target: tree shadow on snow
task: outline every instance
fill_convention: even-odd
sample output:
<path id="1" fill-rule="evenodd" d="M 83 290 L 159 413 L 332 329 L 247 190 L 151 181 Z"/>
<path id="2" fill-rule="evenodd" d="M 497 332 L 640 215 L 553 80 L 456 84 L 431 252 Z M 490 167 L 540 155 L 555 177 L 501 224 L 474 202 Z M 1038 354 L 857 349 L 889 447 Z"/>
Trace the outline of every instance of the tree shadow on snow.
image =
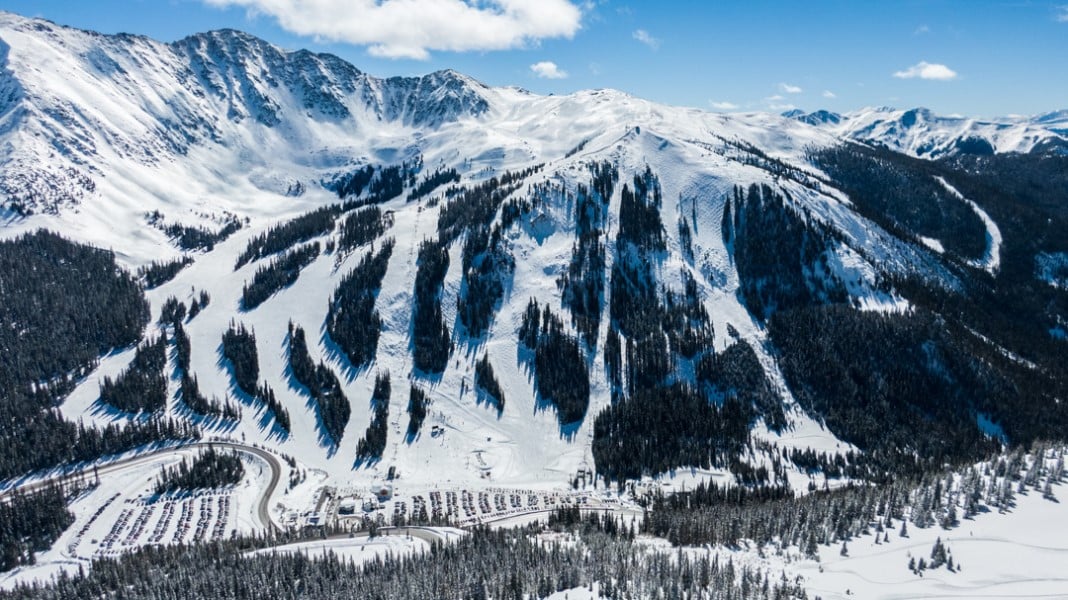
<path id="1" fill-rule="evenodd" d="M 218 360 L 215 365 L 226 372 L 228 379 L 228 393 L 242 405 L 254 410 L 258 416 L 257 426 L 260 431 L 270 430 L 267 436 L 269 440 L 286 441 L 290 436 L 278 423 L 272 411 L 263 400 L 246 392 L 237 383 L 235 370 L 233 365 L 223 354 L 223 346 L 221 342 L 217 347 Z"/>

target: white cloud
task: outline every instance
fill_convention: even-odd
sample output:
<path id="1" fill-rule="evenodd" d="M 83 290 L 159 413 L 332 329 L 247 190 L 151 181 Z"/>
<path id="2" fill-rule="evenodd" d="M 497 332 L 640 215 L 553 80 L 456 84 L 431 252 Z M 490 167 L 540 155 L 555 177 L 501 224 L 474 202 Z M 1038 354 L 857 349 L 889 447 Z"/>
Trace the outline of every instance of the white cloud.
<path id="1" fill-rule="evenodd" d="M 201 0 L 207 4 L 218 7 L 245 7 L 250 16 L 267 15 L 276 19 L 280 26 L 292 33 L 338 42 L 367 45 L 371 55 L 392 58 L 427 59 L 431 51 L 482 51 L 503 50 L 526 46 L 546 38 L 572 38 L 581 26 L 582 10 L 571 0 Z"/>
<path id="2" fill-rule="evenodd" d="M 916 28 L 913 35 L 919 35 L 928 34 L 932 31 L 928 25 L 924 24 Z"/>
<path id="3" fill-rule="evenodd" d="M 834 99 L 837 97 L 835 93 L 829 90 L 824 90 L 821 95 L 823 98 L 828 99 Z"/>
<path id="4" fill-rule="evenodd" d="M 537 63 L 530 65 L 530 69 L 538 78 L 553 79 L 563 79 L 568 77 L 568 73 L 560 69 L 554 62 L 548 61 L 542 61 Z"/>
<path id="5" fill-rule="evenodd" d="M 654 50 L 658 49 L 660 45 L 660 40 L 654 37 L 645 30 L 643 28 L 633 31 L 632 38 L 646 45 Z"/>
<path id="6" fill-rule="evenodd" d="M 918 78 L 928 80 L 940 80 L 944 81 L 956 79 L 958 74 L 954 71 L 945 65 L 922 61 L 904 70 L 895 72 L 893 76 L 897 78 L 906 79 Z"/>
<path id="7" fill-rule="evenodd" d="M 785 98 L 781 95 L 777 94 L 764 98 L 764 102 L 769 110 L 778 111 L 788 111 L 797 108 L 796 105 L 785 102 Z"/>
<path id="8" fill-rule="evenodd" d="M 735 104 L 728 101 L 721 101 L 717 102 L 713 101 L 710 101 L 710 106 L 716 110 L 727 111 L 735 110 L 739 108 L 739 106 Z"/>
<path id="9" fill-rule="evenodd" d="M 1058 7 L 1057 6 L 1058 12 L 1055 18 L 1056 21 L 1062 23 L 1068 23 L 1068 5 L 1062 5 Z"/>
<path id="10" fill-rule="evenodd" d="M 799 94 L 803 92 L 802 88 L 798 86 L 785 83 L 779 83 L 779 89 L 783 92 L 789 94 Z"/>

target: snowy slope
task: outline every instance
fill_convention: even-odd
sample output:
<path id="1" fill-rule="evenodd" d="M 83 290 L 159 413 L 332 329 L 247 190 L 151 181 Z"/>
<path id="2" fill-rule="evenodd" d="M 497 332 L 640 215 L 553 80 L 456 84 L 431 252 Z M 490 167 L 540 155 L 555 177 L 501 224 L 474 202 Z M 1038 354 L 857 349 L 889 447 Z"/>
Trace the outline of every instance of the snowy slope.
<path id="1" fill-rule="evenodd" d="M 823 129 L 842 138 L 888 147 L 894 150 L 922 158 L 936 158 L 960 153 L 983 154 L 1016 152 L 1025 153 L 1039 149 L 1062 150 L 1068 148 L 1064 111 L 1050 113 L 1030 119 L 1010 118 L 987 120 L 963 117 L 937 115 L 924 107 L 904 110 L 881 107 L 840 114 L 823 111 L 808 113 L 793 111 L 787 116 Z"/>
<path id="2" fill-rule="evenodd" d="M 242 420 L 214 432 L 283 451 L 334 485 L 366 488 L 384 480 L 391 466 L 401 473 L 398 495 L 440 485 L 494 485 L 558 487 L 592 467 L 593 417 L 611 401 L 602 352 L 609 319 L 602 319 L 598 349 L 589 356 L 591 400 L 585 421 L 564 436 L 552 410 L 541 409 L 516 336 L 529 297 L 567 318 L 556 277 L 566 271 L 576 235 L 573 195 L 580 184 L 589 184 L 589 163 L 608 160 L 619 169 L 621 184 L 650 167 L 661 181 L 667 251 L 651 266 L 660 284 L 679 292 L 686 272 L 693 277 L 715 328 L 718 350 L 731 343 L 730 328 L 752 344 L 794 427 L 779 435 L 758 425 L 753 436 L 779 445 L 831 452 L 850 450 L 797 406 L 767 345 L 765 329 L 738 300 L 739 279 L 720 229 L 726 199 L 738 185 L 765 184 L 789 194 L 790 205 L 840 234 L 827 265 L 847 286 L 855 304 L 869 310 L 902 311 L 908 303 L 875 289 L 879 273 L 916 274 L 953 286 L 953 278 L 933 253 L 896 238 L 856 213 L 846 195 L 826 184 L 805 158 L 810 149 L 839 144 L 841 132 L 768 113 L 725 115 L 660 105 L 611 90 L 591 90 L 564 96 L 539 96 L 516 88 L 490 88 L 451 70 L 416 78 L 375 78 L 332 56 L 284 51 L 249 35 L 229 30 L 196 35 L 171 44 L 129 35 L 105 36 L 0 12 L 0 188 L 7 206 L 0 235 L 7 237 L 43 226 L 114 251 L 129 269 L 181 254 L 163 233 L 146 222 L 145 213 L 159 210 L 167 221 L 214 228 L 230 214 L 249 224 L 210 252 L 193 253 L 194 262 L 169 283 L 148 292 L 155 319 L 168 296 L 186 302 L 204 290 L 212 303 L 186 326 L 192 340 L 192 367 L 206 396 L 233 397 L 232 375 L 219 356 L 220 337 L 233 319 L 256 331 L 260 372 L 292 417 L 292 435 L 281 435 L 258 402 L 246 402 Z M 370 368 L 354 371 L 323 333 L 328 300 L 341 279 L 370 251 L 370 244 L 344 256 L 324 252 L 292 285 L 250 312 L 239 309 L 241 290 L 262 262 L 232 268 L 249 239 L 286 219 L 337 200 L 322 184 L 362 166 L 395 164 L 420 155 L 428 169 L 453 166 L 467 186 L 508 170 L 546 165 L 512 196 L 525 198 L 537 183 L 557 185 L 538 213 L 505 234 L 517 268 L 486 336 L 473 340 L 459 333 L 455 302 L 461 286 L 461 243 L 453 244 L 441 305 L 456 347 L 443 374 L 428 380 L 413 373 L 410 329 L 418 244 L 435 233 L 439 207 L 428 198 L 409 203 L 405 193 L 384 205 L 395 221 L 386 234 L 396 242 L 376 305 L 384 321 L 377 354 Z M 287 372 L 287 325 L 291 320 L 308 331 L 312 360 L 323 360 L 338 374 L 353 413 L 339 447 L 325 444 L 315 406 Z M 107 355 L 61 406 L 65 416 L 101 425 L 126 417 L 98 404 L 99 381 L 126 368 L 133 351 Z M 371 420 L 370 395 L 378 372 L 391 376 L 390 429 L 383 461 L 355 468 L 356 444 Z M 487 354 L 507 395 L 507 408 L 499 416 L 472 392 L 474 362 Z M 407 393 L 412 379 L 429 393 L 431 408 L 420 436 L 405 442 Z M 693 253 L 685 252 L 676 227 L 682 218 L 692 219 Z M 609 204 L 608 239 L 617 233 L 618 187 Z M 789 178 L 773 171 L 768 159 L 790 167 Z M 790 478 L 801 488 L 808 477 L 797 470 Z M 167 412 L 188 417 L 174 399 Z M 996 269 L 996 245 L 984 266 Z M 610 243 L 607 268 L 617 259 Z M 768 456 L 756 455 L 753 464 L 767 464 Z"/>

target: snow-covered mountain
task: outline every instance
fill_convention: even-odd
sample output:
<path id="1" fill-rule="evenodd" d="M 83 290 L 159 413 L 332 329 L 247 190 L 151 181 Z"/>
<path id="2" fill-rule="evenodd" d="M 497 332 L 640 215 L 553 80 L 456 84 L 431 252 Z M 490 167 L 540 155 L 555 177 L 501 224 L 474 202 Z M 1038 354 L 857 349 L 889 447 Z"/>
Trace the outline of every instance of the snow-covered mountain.
<path id="1" fill-rule="evenodd" d="M 855 186 L 812 156 L 854 140 L 927 158 L 963 151 L 1028 152 L 1065 141 L 1052 127 L 1061 117 L 1010 124 L 941 118 L 922 110 L 800 115 L 724 114 L 660 105 L 608 89 L 545 97 L 516 88 L 492 88 L 451 70 L 414 78 L 375 78 L 334 56 L 285 50 L 238 31 L 201 33 L 170 44 L 132 35 L 107 36 L 0 12 L 0 197 L 5 238 L 46 226 L 76 240 L 108 248 L 130 269 L 186 255 L 193 260 L 174 279 L 148 292 L 154 324 L 169 296 L 188 303 L 205 291 L 212 301 L 185 325 L 192 341 L 192 367 L 206 396 L 236 396 L 233 371 L 219 355 L 220 338 L 234 320 L 256 331 L 260 374 L 292 416 L 291 434 L 279 435 L 262 407 L 249 399 L 241 421 L 224 428 L 227 436 L 272 445 L 335 481 L 371 482 L 396 467 L 412 486 L 443 480 L 557 484 L 594 469 L 595 420 L 626 387 L 611 376 L 613 337 L 637 354 L 622 317 L 610 304 L 620 285 L 645 289 L 665 322 L 685 296 L 693 321 L 708 321 L 711 357 L 748 344 L 759 366 L 757 387 L 773 395 L 786 423 L 771 425 L 773 409 L 755 420 L 743 462 L 770 469 L 790 449 L 843 453 L 855 448 L 825 426 L 827 415 L 803 408 L 770 335 L 768 317 L 789 298 L 839 304 L 861 313 L 906 314 L 915 308 L 903 282 L 941 293 L 965 288 L 973 277 L 997 277 L 1004 268 L 1000 223 L 951 181 L 923 174 L 927 195 L 902 200 L 945 208 L 930 224 L 851 194 Z M 452 348 L 443 370 L 429 374 L 413 366 L 413 316 L 422 242 L 443 235 L 439 219 L 458 194 L 441 187 L 416 200 L 412 183 L 454 168 L 461 186 L 470 191 L 508 173 L 524 173 L 505 200 L 516 202 L 507 222 L 502 206 L 494 206 L 483 235 L 494 229 L 501 292 L 484 333 L 471 334 L 458 312 L 485 258 L 465 263 L 477 226 L 443 238 L 449 259 L 437 296 Z M 369 165 L 377 169 L 406 164 L 404 191 L 380 204 L 388 222 L 382 239 L 339 250 L 335 228 L 310 237 L 328 248 L 301 269 L 296 281 L 253 309 L 242 305 L 242 289 L 269 260 L 238 261 L 252 240 L 290 218 L 338 202 L 338 184 Z M 578 313 L 567 286 L 595 264 L 594 327 L 580 344 L 589 374 L 589 405 L 582 420 L 563 424 L 537 387 L 532 351 L 519 338 L 530 298 L 562 317 L 566 334 L 580 340 Z M 340 282 L 387 237 L 395 240 L 374 305 L 381 315 L 380 341 L 369 366 L 353 366 L 326 331 L 329 303 Z M 336 372 L 353 410 L 339 445 L 324 441 L 322 416 L 287 364 L 290 321 L 309 332 L 309 355 Z M 100 405 L 100 383 L 127 368 L 134 349 L 108 354 L 65 400 L 63 415 L 99 425 L 131 417 Z M 388 447 L 381 463 L 353 466 L 358 442 L 374 413 L 370 395 L 380 373 L 391 379 Z M 231 221 L 244 226 L 207 250 L 181 250 L 167 224 L 217 230 Z M 487 357 L 508 397 L 503 411 L 491 410 L 474 383 L 477 363 Z M 655 208 L 649 246 L 627 243 L 631 191 L 640 189 L 642 210 Z M 674 349 L 662 383 L 700 386 L 698 355 Z M 405 437 L 410 384 L 426 389 L 431 405 L 422 433 Z M 777 255 L 744 219 L 761 219 L 761 207 L 795 246 Z M 188 419 L 173 380 L 165 412 Z M 616 178 L 606 192 L 593 181 L 599 165 L 609 165 Z M 600 259 L 579 256 L 592 226 Z M 701 390 L 717 403 L 739 390 L 713 386 Z M 802 488 L 809 472 L 795 464 L 785 476 Z M 791 265 L 788 283 L 774 272 L 776 262 Z M 600 217 L 578 207 L 595 197 Z M 992 407 L 969 407 L 971 417 Z"/>
<path id="2" fill-rule="evenodd" d="M 377 160 L 392 160 L 392 138 L 422 127 L 435 128 L 445 122 L 480 115 L 489 109 L 480 84 L 449 70 L 417 78 L 377 79 L 332 56 L 284 51 L 242 32 L 227 30 L 195 35 L 169 45 L 130 35 L 104 36 L 5 13 L 0 17 L 2 74 L 3 190 L 8 207 L 31 212 L 57 212 L 88 197 L 160 196 L 145 179 L 154 179 L 153 169 L 183 169 L 182 163 L 196 164 L 205 151 L 225 156 L 257 187 L 285 186 L 266 171 L 303 176 L 378 152 Z M 187 173 L 189 180 L 220 179 L 218 175 Z M 112 188 L 132 185 L 113 195 Z M 349 147 L 357 139 L 369 143 Z"/>
<path id="3" fill-rule="evenodd" d="M 1031 118 L 1008 118 L 997 120 L 986 120 L 955 116 L 940 116 L 925 108 L 902 110 L 886 107 L 881 107 L 840 114 L 824 110 L 807 113 L 795 110 L 783 115 L 824 129 L 842 138 L 883 146 L 918 157 L 933 159 L 960 154 L 1028 153 L 1032 151 L 1065 153 L 1068 149 L 1065 111 L 1053 112 Z"/>

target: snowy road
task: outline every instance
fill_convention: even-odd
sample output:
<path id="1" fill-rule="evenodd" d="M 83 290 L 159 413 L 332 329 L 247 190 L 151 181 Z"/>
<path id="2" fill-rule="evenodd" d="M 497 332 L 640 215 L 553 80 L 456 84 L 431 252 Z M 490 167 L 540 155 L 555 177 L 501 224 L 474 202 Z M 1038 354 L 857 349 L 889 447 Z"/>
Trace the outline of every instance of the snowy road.
<path id="1" fill-rule="evenodd" d="M 59 483 L 76 480 L 81 477 L 100 477 L 117 474 L 126 470 L 140 468 L 163 457 L 195 449 L 218 448 L 227 448 L 260 459 L 267 463 L 271 470 L 270 479 L 258 501 L 257 508 L 258 517 L 263 526 L 277 531 L 281 529 L 271 518 L 269 508 L 271 499 L 281 478 L 282 464 L 276 455 L 260 448 L 235 442 L 216 441 L 212 442 L 200 442 L 154 450 L 101 465 L 95 464 L 64 472 L 48 475 L 42 478 L 15 484 L 0 492 L 0 499 L 17 492 L 29 493 Z"/>

